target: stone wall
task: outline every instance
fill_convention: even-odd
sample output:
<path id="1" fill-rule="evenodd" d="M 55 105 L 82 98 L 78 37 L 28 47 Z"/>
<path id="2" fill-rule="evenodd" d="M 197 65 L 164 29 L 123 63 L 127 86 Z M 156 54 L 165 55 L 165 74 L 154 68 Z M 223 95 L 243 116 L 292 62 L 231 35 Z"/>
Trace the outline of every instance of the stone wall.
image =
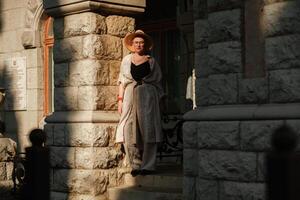
<path id="1" fill-rule="evenodd" d="M 13 58 L 24 57 L 26 58 L 26 91 L 24 91 L 26 94 L 24 101 L 26 101 L 26 109 L 15 109 L 6 107 L 2 113 L 2 120 L 5 122 L 7 131 L 5 136 L 17 141 L 18 150 L 23 152 L 25 147 L 30 145 L 28 138 L 29 131 L 34 128 L 38 127 L 40 122 L 42 121 L 43 113 L 43 54 L 41 41 L 39 41 L 41 33 L 43 19 L 42 16 L 43 13 L 41 9 L 42 1 L 36 0 L 2 0 L 0 4 L 1 13 L 0 24 L 0 77 L 1 81 L 0 86 L 7 89 L 10 79 L 5 76 L 5 69 L 9 66 L 6 66 L 5 61 Z M 13 104 L 18 100 L 14 97 L 6 100 Z M 38 42 L 33 43 L 31 36 L 33 37 L 33 33 L 36 34 L 36 39 Z M 6 79 L 6 83 L 4 83 L 4 79 Z"/>
<path id="2" fill-rule="evenodd" d="M 54 46 L 54 82 L 55 86 L 54 93 L 54 100 L 55 112 L 47 119 L 48 123 L 45 128 L 48 135 L 48 144 L 51 148 L 51 160 L 52 174 L 51 199 L 106 199 L 106 188 L 119 185 L 122 181 L 123 175 L 130 169 L 124 168 L 123 155 L 118 146 L 114 144 L 114 137 L 116 125 L 118 118 L 116 113 L 117 105 L 116 97 L 118 91 L 117 80 L 122 57 L 128 53 L 123 47 L 122 40 L 126 33 L 134 30 L 135 23 L 133 18 L 112 15 L 104 16 L 91 12 L 84 12 L 54 19 L 54 32 L 56 40 Z"/>
<path id="3" fill-rule="evenodd" d="M 35 0 L 1 0 L 0 5 L 0 83 L 0 87 L 7 89 L 7 85 L 11 84 L 10 79 L 5 72 L 7 68 L 6 61 L 13 58 L 24 57 L 26 58 L 26 81 L 25 94 L 26 108 L 22 110 L 15 109 L 1 105 L 0 112 L 0 119 L 6 124 L 6 132 L 0 136 L 0 198 L 7 199 L 8 200 L 13 199 L 12 193 L 13 185 L 12 175 L 13 167 L 13 159 L 17 152 L 17 145 L 19 153 L 23 151 L 25 147 L 30 145 L 28 138 L 28 134 L 31 129 L 39 126 L 39 122 L 42 118 L 43 100 L 43 79 L 42 56 L 42 49 L 40 43 L 36 43 L 36 46 L 31 46 L 31 49 L 25 49 L 24 46 L 26 38 L 22 37 L 25 31 L 33 28 L 34 16 L 36 16 L 41 5 L 41 1 Z M 11 104 L 16 101 L 16 98 L 6 97 L 5 101 Z M 39 37 L 40 20 L 36 21 L 37 34 Z M 14 74 L 12 78 L 16 79 L 18 74 Z M 12 91 L 6 90 L 6 95 Z"/>
<path id="4" fill-rule="evenodd" d="M 286 104 L 293 109 L 293 105 L 298 105 L 300 96 L 299 89 L 300 78 L 299 73 L 299 64 L 300 60 L 299 53 L 300 46 L 299 39 L 299 1 L 263 1 L 262 18 L 264 45 L 265 76 L 260 76 L 249 78 L 245 77 L 245 42 L 244 38 L 245 12 L 244 1 L 240 0 L 231 1 L 199 0 L 194 0 L 195 36 L 195 56 L 197 109 L 185 115 L 184 136 L 184 199 L 208 199 L 212 200 L 251 199 L 260 200 L 265 199 L 265 187 L 264 156 L 270 149 L 270 138 L 273 131 L 282 124 L 287 124 L 299 132 L 299 111 L 292 119 L 287 111 L 279 107 Z M 278 113 L 266 112 L 259 115 L 244 115 L 249 107 L 259 110 L 269 105 L 282 110 Z M 201 112 L 207 112 L 207 116 L 201 115 Z"/>

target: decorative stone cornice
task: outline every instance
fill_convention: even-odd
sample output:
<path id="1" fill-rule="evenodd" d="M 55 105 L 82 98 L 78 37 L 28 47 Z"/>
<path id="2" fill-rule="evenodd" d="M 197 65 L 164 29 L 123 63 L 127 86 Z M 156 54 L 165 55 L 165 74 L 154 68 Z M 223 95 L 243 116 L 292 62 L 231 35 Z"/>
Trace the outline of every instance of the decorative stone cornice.
<path id="1" fill-rule="evenodd" d="M 102 13 L 117 14 L 126 14 L 130 15 L 144 12 L 146 4 L 145 5 L 145 0 L 109 0 L 111 1 L 105 0 L 63 0 L 58 1 L 48 0 L 44 0 L 44 7 L 47 14 L 51 16 L 56 17 L 78 13 L 90 11 Z"/>
<path id="2" fill-rule="evenodd" d="M 67 112 L 55 112 L 51 115 L 47 117 L 46 117 L 45 121 L 48 123 L 117 123 L 119 120 L 119 115 L 117 112 L 107 111 L 71 111 Z"/>
<path id="3" fill-rule="evenodd" d="M 189 121 L 216 121 L 220 120 L 222 121 L 243 120 L 265 120 L 288 119 L 300 119 L 300 103 L 291 103 L 289 104 L 275 104 L 253 105 L 233 105 L 215 106 L 201 107 L 195 110 L 187 112 L 184 116 L 184 120 Z"/>

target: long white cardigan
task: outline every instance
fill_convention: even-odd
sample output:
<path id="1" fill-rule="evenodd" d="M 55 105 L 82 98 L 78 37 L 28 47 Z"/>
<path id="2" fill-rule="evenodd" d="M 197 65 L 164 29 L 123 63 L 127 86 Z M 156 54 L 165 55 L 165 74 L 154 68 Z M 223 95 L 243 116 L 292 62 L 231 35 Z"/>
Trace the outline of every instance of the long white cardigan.
<path id="1" fill-rule="evenodd" d="M 125 139 L 124 134 L 129 130 L 131 137 L 133 143 L 138 143 L 137 134 L 135 130 L 136 122 L 136 118 L 132 124 L 127 124 L 128 122 L 133 120 L 129 120 L 129 118 L 137 114 L 132 112 L 139 112 L 142 117 L 138 119 L 140 124 L 144 127 L 148 127 L 142 130 L 145 140 L 144 142 L 152 143 L 153 142 L 161 142 L 162 140 L 161 118 L 160 115 L 159 103 L 160 99 L 163 95 L 163 90 L 161 85 L 161 81 L 162 75 L 160 67 L 153 57 L 150 57 L 149 61 L 150 65 L 151 73 L 144 78 L 143 79 L 144 84 L 138 89 L 140 90 L 139 94 L 135 99 L 134 96 L 138 93 L 134 90 L 137 83 L 132 77 L 130 71 L 132 59 L 132 53 L 123 58 L 120 68 L 120 72 L 118 82 L 124 86 L 124 92 L 122 108 L 122 112 L 118 126 L 116 132 L 116 143 L 123 143 Z M 136 102 L 133 101 L 137 98 Z M 134 105 L 137 103 L 139 106 Z"/>

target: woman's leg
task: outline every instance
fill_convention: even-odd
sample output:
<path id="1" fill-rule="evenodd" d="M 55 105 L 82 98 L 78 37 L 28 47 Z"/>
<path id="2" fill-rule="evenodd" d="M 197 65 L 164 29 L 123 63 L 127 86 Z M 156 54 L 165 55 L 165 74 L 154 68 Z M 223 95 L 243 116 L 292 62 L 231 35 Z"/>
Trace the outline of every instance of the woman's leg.
<path id="1" fill-rule="evenodd" d="M 154 171 L 156 166 L 156 162 L 157 148 L 157 143 L 144 143 L 144 149 L 142 159 L 141 170 L 147 170 Z"/>
<path id="2" fill-rule="evenodd" d="M 136 146 L 136 145 L 132 143 L 131 139 L 132 135 L 131 131 L 133 131 L 129 128 L 125 128 L 125 130 L 129 130 L 128 132 L 124 133 L 125 141 L 124 150 L 125 148 L 126 157 L 129 162 L 131 168 L 132 167 L 134 169 L 139 169 L 141 164 L 141 156 L 139 152 L 139 150 Z M 132 126 L 131 122 L 130 121 L 124 126 Z"/>

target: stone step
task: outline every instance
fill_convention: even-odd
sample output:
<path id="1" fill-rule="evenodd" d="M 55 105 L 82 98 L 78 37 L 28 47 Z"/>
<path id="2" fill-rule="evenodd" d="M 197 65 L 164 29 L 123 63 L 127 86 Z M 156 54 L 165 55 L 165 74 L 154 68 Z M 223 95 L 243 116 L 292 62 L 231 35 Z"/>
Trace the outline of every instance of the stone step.
<path id="1" fill-rule="evenodd" d="M 156 187 L 177 188 L 182 188 L 182 180 L 183 182 L 182 173 L 182 167 L 180 166 L 169 166 L 163 165 L 165 166 L 157 166 L 157 170 L 155 174 L 151 175 L 143 176 L 139 175 L 135 177 L 132 177 L 131 174 L 126 174 L 124 177 L 124 185 L 129 186 L 137 186 Z"/>
<path id="2" fill-rule="evenodd" d="M 111 200 L 182 200 L 182 189 L 169 188 L 163 187 L 154 187 L 134 186 L 122 186 L 120 187 L 109 188 L 108 191 L 108 199 Z"/>
<path id="3" fill-rule="evenodd" d="M 182 176 L 170 175 L 155 175 L 139 176 L 133 177 L 129 174 L 126 174 L 124 177 L 124 185 L 129 186 L 137 186 L 156 187 L 176 188 L 182 188 L 182 180 L 183 182 Z"/>

